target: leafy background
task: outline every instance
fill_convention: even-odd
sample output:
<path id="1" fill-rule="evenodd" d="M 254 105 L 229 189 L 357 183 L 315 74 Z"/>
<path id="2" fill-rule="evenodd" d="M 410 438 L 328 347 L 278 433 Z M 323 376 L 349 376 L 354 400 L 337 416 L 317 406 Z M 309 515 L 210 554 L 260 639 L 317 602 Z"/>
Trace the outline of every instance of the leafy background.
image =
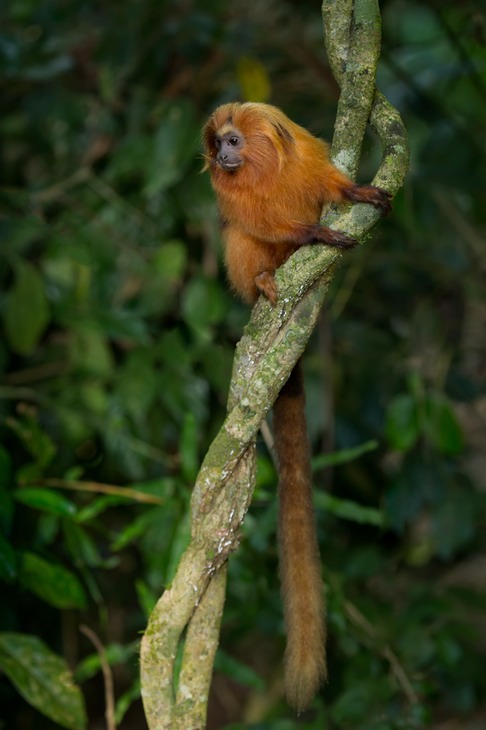
<path id="1" fill-rule="evenodd" d="M 316 134 L 331 137 L 338 91 L 328 69 L 322 43 L 319 3 L 266 0 L 260 3 L 177 0 L 109 1 L 13 0 L 0 10 L 1 133 L 0 240 L 0 439 L 0 667 L 1 728 L 104 728 L 104 690 L 98 655 L 78 626 L 88 624 L 102 640 L 114 674 L 119 728 L 145 727 L 138 686 L 138 642 L 155 599 L 170 580 L 188 533 L 188 504 L 198 464 L 223 418 L 234 346 L 249 315 L 228 293 L 222 269 L 216 209 L 207 177 L 200 174 L 200 126 L 216 104 L 239 98 L 272 101 Z M 306 357 L 309 422 L 313 440 L 318 527 L 328 590 L 331 680 L 307 714 L 295 719 L 282 699 L 281 660 L 284 643 L 275 548 L 275 474 L 265 442 L 260 443 L 258 486 L 240 550 L 231 560 L 227 603 L 210 704 L 209 728 L 327 728 L 335 730 L 433 727 L 442 730 L 486 727 L 485 620 L 485 394 L 484 389 L 486 310 L 484 292 L 486 73 L 486 17 L 474 2 L 382 2 L 384 39 L 378 84 L 402 113 L 412 141 L 411 171 L 389 219 L 380 223 L 371 241 L 345 259 Z M 369 181 L 380 155 L 371 136 L 365 142 L 361 178 Z"/>

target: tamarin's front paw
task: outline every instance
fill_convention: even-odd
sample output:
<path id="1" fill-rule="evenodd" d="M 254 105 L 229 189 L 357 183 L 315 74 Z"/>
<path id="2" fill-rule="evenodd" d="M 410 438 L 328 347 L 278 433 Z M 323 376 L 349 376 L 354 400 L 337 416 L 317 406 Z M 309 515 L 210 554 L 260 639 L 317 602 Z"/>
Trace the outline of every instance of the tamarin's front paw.
<path id="1" fill-rule="evenodd" d="M 391 194 L 379 187 L 368 185 L 354 185 L 353 187 L 345 190 L 344 195 L 347 199 L 353 202 L 360 202 L 373 205 L 379 209 L 382 215 L 388 214 L 391 210 Z"/>
<path id="2" fill-rule="evenodd" d="M 390 193 L 378 187 L 369 186 L 372 192 L 372 198 L 369 202 L 379 209 L 382 215 L 386 215 L 390 212 L 392 208 L 391 201 L 392 197 Z"/>

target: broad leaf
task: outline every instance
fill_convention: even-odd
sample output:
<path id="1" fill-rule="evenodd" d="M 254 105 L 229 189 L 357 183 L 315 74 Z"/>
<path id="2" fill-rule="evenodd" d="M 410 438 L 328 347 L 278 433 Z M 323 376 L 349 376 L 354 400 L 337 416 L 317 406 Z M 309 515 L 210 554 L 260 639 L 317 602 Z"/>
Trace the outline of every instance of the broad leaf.
<path id="1" fill-rule="evenodd" d="M 426 405 L 426 428 L 430 439 L 439 451 L 445 454 L 453 456 L 461 453 L 464 447 L 464 440 L 462 431 L 455 414 L 448 400 L 440 394 L 432 394 L 427 398 Z"/>
<path id="2" fill-rule="evenodd" d="M 7 297 L 4 315 L 5 332 L 10 346 L 17 354 L 25 356 L 29 355 L 33 352 L 44 332 L 49 320 L 49 307 L 45 294 L 42 280 L 37 271 L 30 263 L 24 262 L 16 268 L 14 284 Z"/>
<path id="3" fill-rule="evenodd" d="M 19 568 L 19 577 L 21 582 L 26 588 L 51 605 L 57 608 L 84 608 L 86 604 L 86 598 L 84 589 L 77 577 L 71 572 L 62 566 L 53 564 L 35 554 L 28 552 L 22 552 Z"/>
<path id="4" fill-rule="evenodd" d="M 402 394 L 398 396 L 389 404 L 386 416 L 386 434 L 392 448 L 401 451 L 409 451 L 415 443 L 419 434 L 419 425 L 415 402 L 412 396 L 408 394 Z"/>
<path id="5" fill-rule="evenodd" d="M 261 677 L 250 667 L 219 649 L 215 658 L 215 668 L 238 683 L 262 691 L 265 687 L 265 683 Z"/>
<path id="6" fill-rule="evenodd" d="M 1 633 L 0 638 L 0 666 L 25 700 L 42 713 L 63 727 L 69 730 L 84 730 L 87 725 L 86 715 L 83 697 L 78 686 L 74 684 L 72 676 L 64 659 L 53 653 L 38 637 L 17 633 Z"/>
<path id="7" fill-rule="evenodd" d="M 358 458 L 363 454 L 377 449 L 379 443 L 375 440 L 371 440 L 359 445 L 358 446 L 340 450 L 336 452 L 325 454 L 321 454 L 312 460 L 312 470 L 315 471 L 331 466 L 338 465 L 352 461 Z"/>
<path id="8" fill-rule="evenodd" d="M 314 500 L 317 508 L 327 511 L 343 519 L 347 519 L 362 524 L 369 524 L 381 527 L 385 524 L 385 517 L 383 512 L 374 508 L 362 506 L 355 502 L 348 500 L 338 498 L 325 492 L 315 490 L 314 495 Z"/>
<path id="9" fill-rule="evenodd" d="M 23 488 L 15 491 L 14 494 L 16 500 L 30 507 L 44 511 L 48 513 L 65 517 L 73 517 L 77 511 L 77 506 L 63 495 L 52 490 L 41 488 Z"/>

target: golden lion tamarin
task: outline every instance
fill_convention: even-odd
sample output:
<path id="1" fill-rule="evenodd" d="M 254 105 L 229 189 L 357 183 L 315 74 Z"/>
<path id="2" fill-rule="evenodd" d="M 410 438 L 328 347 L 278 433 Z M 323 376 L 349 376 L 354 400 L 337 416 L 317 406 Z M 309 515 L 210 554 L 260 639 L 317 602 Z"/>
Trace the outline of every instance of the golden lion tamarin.
<path id="1" fill-rule="evenodd" d="M 277 107 L 261 103 L 228 103 L 216 109 L 204 127 L 205 159 L 217 197 L 222 224 L 227 272 L 231 285 L 244 301 L 252 304 L 262 292 L 274 305 L 278 298 L 274 275 L 275 270 L 302 245 L 321 243 L 345 249 L 355 245 L 356 241 L 338 231 L 319 225 L 319 219 L 324 205 L 349 201 L 373 204 L 384 214 L 390 210 L 390 196 L 385 190 L 372 186 L 355 184 L 331 163 L 327 145 L 293 122 Z M 285 681 L 287 700 L 299 711 L 304 710 L 327 675 L 325 646 L 326 638 L 324 596 L 313 509 L 309 446 L 304 413 L 304 391 L 301 370 L 298 362 L 276 400 L 273 419 L 276 451 L 279 468 L 279 540 L 280 572 L 287 639 L 285 659 Z"/>

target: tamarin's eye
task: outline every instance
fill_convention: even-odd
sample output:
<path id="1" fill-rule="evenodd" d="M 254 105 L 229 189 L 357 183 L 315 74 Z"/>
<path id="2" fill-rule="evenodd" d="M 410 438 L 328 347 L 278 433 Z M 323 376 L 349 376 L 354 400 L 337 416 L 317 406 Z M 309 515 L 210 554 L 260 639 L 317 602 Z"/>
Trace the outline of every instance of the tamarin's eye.
<path id="1" fill-rule="evenodd" d="M 237 145 L 239 141 L 238 137 L 232 137 L 228 139 L 228 143 L 233 146 L 235 146 Z"/>
<path id="2" fill-rule="evenodd" d="M 215 137 L 214 141 L 217 149 L 220 149 L 221 145 L 221 140 L 217 137 Z"/>

